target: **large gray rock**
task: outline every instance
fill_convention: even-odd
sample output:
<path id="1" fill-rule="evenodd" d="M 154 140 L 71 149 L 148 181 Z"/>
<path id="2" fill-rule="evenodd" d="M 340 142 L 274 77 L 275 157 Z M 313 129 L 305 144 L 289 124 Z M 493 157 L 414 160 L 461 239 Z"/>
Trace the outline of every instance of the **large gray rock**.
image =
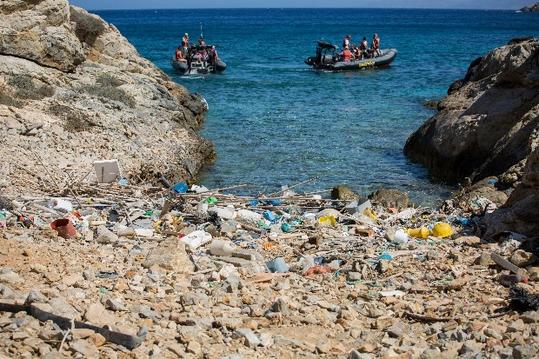
<path id="1" fill-rule="evenodd" d="M 539 40 L 531 39 L 517 42 L 498 48 L 472 63 L 465 78 L 454 84 L 450 89 L 450 93 L 439 105 L 440 111 L 409 137 L 405 146 L 405 154 L 415 161 L 422 163 L 437 177 L 450 181 L 460 181 L 469 176 L 473 182 L 488 176 L 503 174 L 528 157 L 538 143 L 539 128 L 539 104 L 536 99 L 539 94 Z M 516 176 L 508 177 L 514 181 L 519 180 L 520 171 Z"/>
<path id="2" fill-rule="evenodd" d="M 4 0 L 0 1 L 0 13 L 2 21 L 0 21 L 0 53 L 4 55 L 12 55 L 33 61 L 43 66 L 51 67 L 63 71 L 73 71 L 78 65 L 84 61 L 84 55 L 81 43 L 75 35 L 69 21 L 70 9 L 67 1 L 59 0 L 37 1 Z"/>

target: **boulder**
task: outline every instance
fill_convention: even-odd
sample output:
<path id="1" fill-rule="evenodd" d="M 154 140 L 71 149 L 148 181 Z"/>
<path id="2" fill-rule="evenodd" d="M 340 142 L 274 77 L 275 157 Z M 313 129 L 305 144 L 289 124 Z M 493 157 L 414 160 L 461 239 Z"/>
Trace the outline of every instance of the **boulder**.
<path id="1" fill-rule="evenodd" d="M 456 182 L 468 177 L 474 182 L 489 176 L 502 174 L 521 161 L 526 159 L 538 144 L 539 124 L 539 104 L 536 99 L 539 94 L 539 66 L 535 65 L 539 56 L 539 40 L 531 39 L 498 48 L 486 55 L 472 62 L 464 79 L 451 86 L 449 94 L 438 106 L 440 111 L 430 119 L 408 138 L 404 151 L 409 158 L 426 166 L 433 175 L 444 180 Z"/>
<path id="2" fill-rule="evenodd" d="M 399 190 L 395 189 L 390 189 L 382 188 L 369 195 L 369 199 L 375 204 L 381 205 L 387 207 L 400 208 L 404 208 L 408 207 L 409 199 L 407 194 Z"/>
<path id="3" fill-rule="evenodd" d="M 349 187 L 344 185 L 341 185 L 334 187 L 331 192 L 331 196 L 332 198 L 337 200 L 352 201 L 359 200 L 360 196 L 349 188 Z"/>

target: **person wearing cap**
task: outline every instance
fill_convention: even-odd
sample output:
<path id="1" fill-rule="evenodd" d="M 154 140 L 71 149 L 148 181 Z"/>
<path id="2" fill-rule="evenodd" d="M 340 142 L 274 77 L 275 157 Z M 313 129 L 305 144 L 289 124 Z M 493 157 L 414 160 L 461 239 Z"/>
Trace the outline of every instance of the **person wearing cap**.
<path id="1" fill-rule="evenodd" d="M 182 46 L 189 47 L 189 35 L 188 33 L 184 33 L 182 40 Z"/>

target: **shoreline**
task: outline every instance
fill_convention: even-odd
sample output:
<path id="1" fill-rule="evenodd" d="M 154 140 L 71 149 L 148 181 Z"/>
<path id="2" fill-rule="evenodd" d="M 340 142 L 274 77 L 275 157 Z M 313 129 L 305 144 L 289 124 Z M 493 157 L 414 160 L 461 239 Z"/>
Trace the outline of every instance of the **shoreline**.
<path id="1" fill-rule="evenodd" d="M 20 11 L 10 8 L 4 16 L 15 32 L 30 31 L 37 45 L 54 41 L 43 28 L 49 25 L 62 34 L 63 42 L 39 52 L 30 52 L 19 42 L 0 44 L 0 76 L 0 119 L 3 123 L 0 154 L 7 160 L 1 164 L 0 224 L 0 356 L 83 357 L 170 357 L 203 358 L 330 357 L 403 359 L 490 355 L 533 357 L 539 354 L 536 338 L 539 330 L 539 266 L 537 238 L 539 211 L 539 147 L 536 142 L 539 114 L 527 98 L 539 95 L 539 67 L 530 66 L 539 54 L 539 39 L 516 40 L 472 62 L 465 77 L 451 85 L 448 96 L 437 104 L 437 113 L 407 140 L 406 154 L 446 177 L 466 181 L 461 190 L 437 208 L 415 207 L 404 192 L 384 187 L 364 198 L 343 185 L 317 194 L 299 192 L 304 181 L 275 192 L 246 196 L 229 194 L 235 188 L 209 189 L 192 183 L 207 160 L 216 154 L 212 144 L 198 135 L 206 108 L 200 98 L 192 95 L 139 55 L 114 26 L 64 1 L 45 0 Z M 112 163 L 114 178 L 108 184 L 90 165 L 113 155 L 118 159 L 120 171 Z M 32 27 L 23 29 L 16 27 L 22 12 Z M 510 124 L 503 133 L 489 124 Z M 474 136 L 484 127 L 489 138 Z M 473 154 L 471 166 L 462 159 Z M 321 195 L 331 191 L 331 199 Z"/>

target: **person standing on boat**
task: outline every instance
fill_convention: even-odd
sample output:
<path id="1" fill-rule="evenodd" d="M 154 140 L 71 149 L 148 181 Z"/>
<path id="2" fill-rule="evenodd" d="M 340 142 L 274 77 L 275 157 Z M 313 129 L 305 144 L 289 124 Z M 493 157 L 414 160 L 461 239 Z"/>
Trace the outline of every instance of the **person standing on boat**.
<path id="1" fill-rule="evenodd" d="M 343 39 L 343 46 L 342 46 L 344 50 L 347 46 L 348 48 L 350 47 L 351 37 L 350 35 L 346 35 Z"/>
<path id="2" fill-rule="evenodd" d="M 363 39 L 360 44 L 359 47 L 360 54 L 361 58 L 364 58 L 367 53 L 368 47 L 368 42 L 366 37 L 363 37 Z"/>
<path id="3" fill-rule="evenodd" d="M 188 33 L 184 33 L 182 40 L 182 46 L 184 46 L 188 48 L 189 46 L 189 35 Z"/>
<path id="4" fill-rule="evenodd" d="M 377 33 L 376 32 L 373 36 L 372 43 L 372 49 L 373 53 L 375 56 L 379 56 L 381 55 L 380 46 L 380 39 Z"/>

